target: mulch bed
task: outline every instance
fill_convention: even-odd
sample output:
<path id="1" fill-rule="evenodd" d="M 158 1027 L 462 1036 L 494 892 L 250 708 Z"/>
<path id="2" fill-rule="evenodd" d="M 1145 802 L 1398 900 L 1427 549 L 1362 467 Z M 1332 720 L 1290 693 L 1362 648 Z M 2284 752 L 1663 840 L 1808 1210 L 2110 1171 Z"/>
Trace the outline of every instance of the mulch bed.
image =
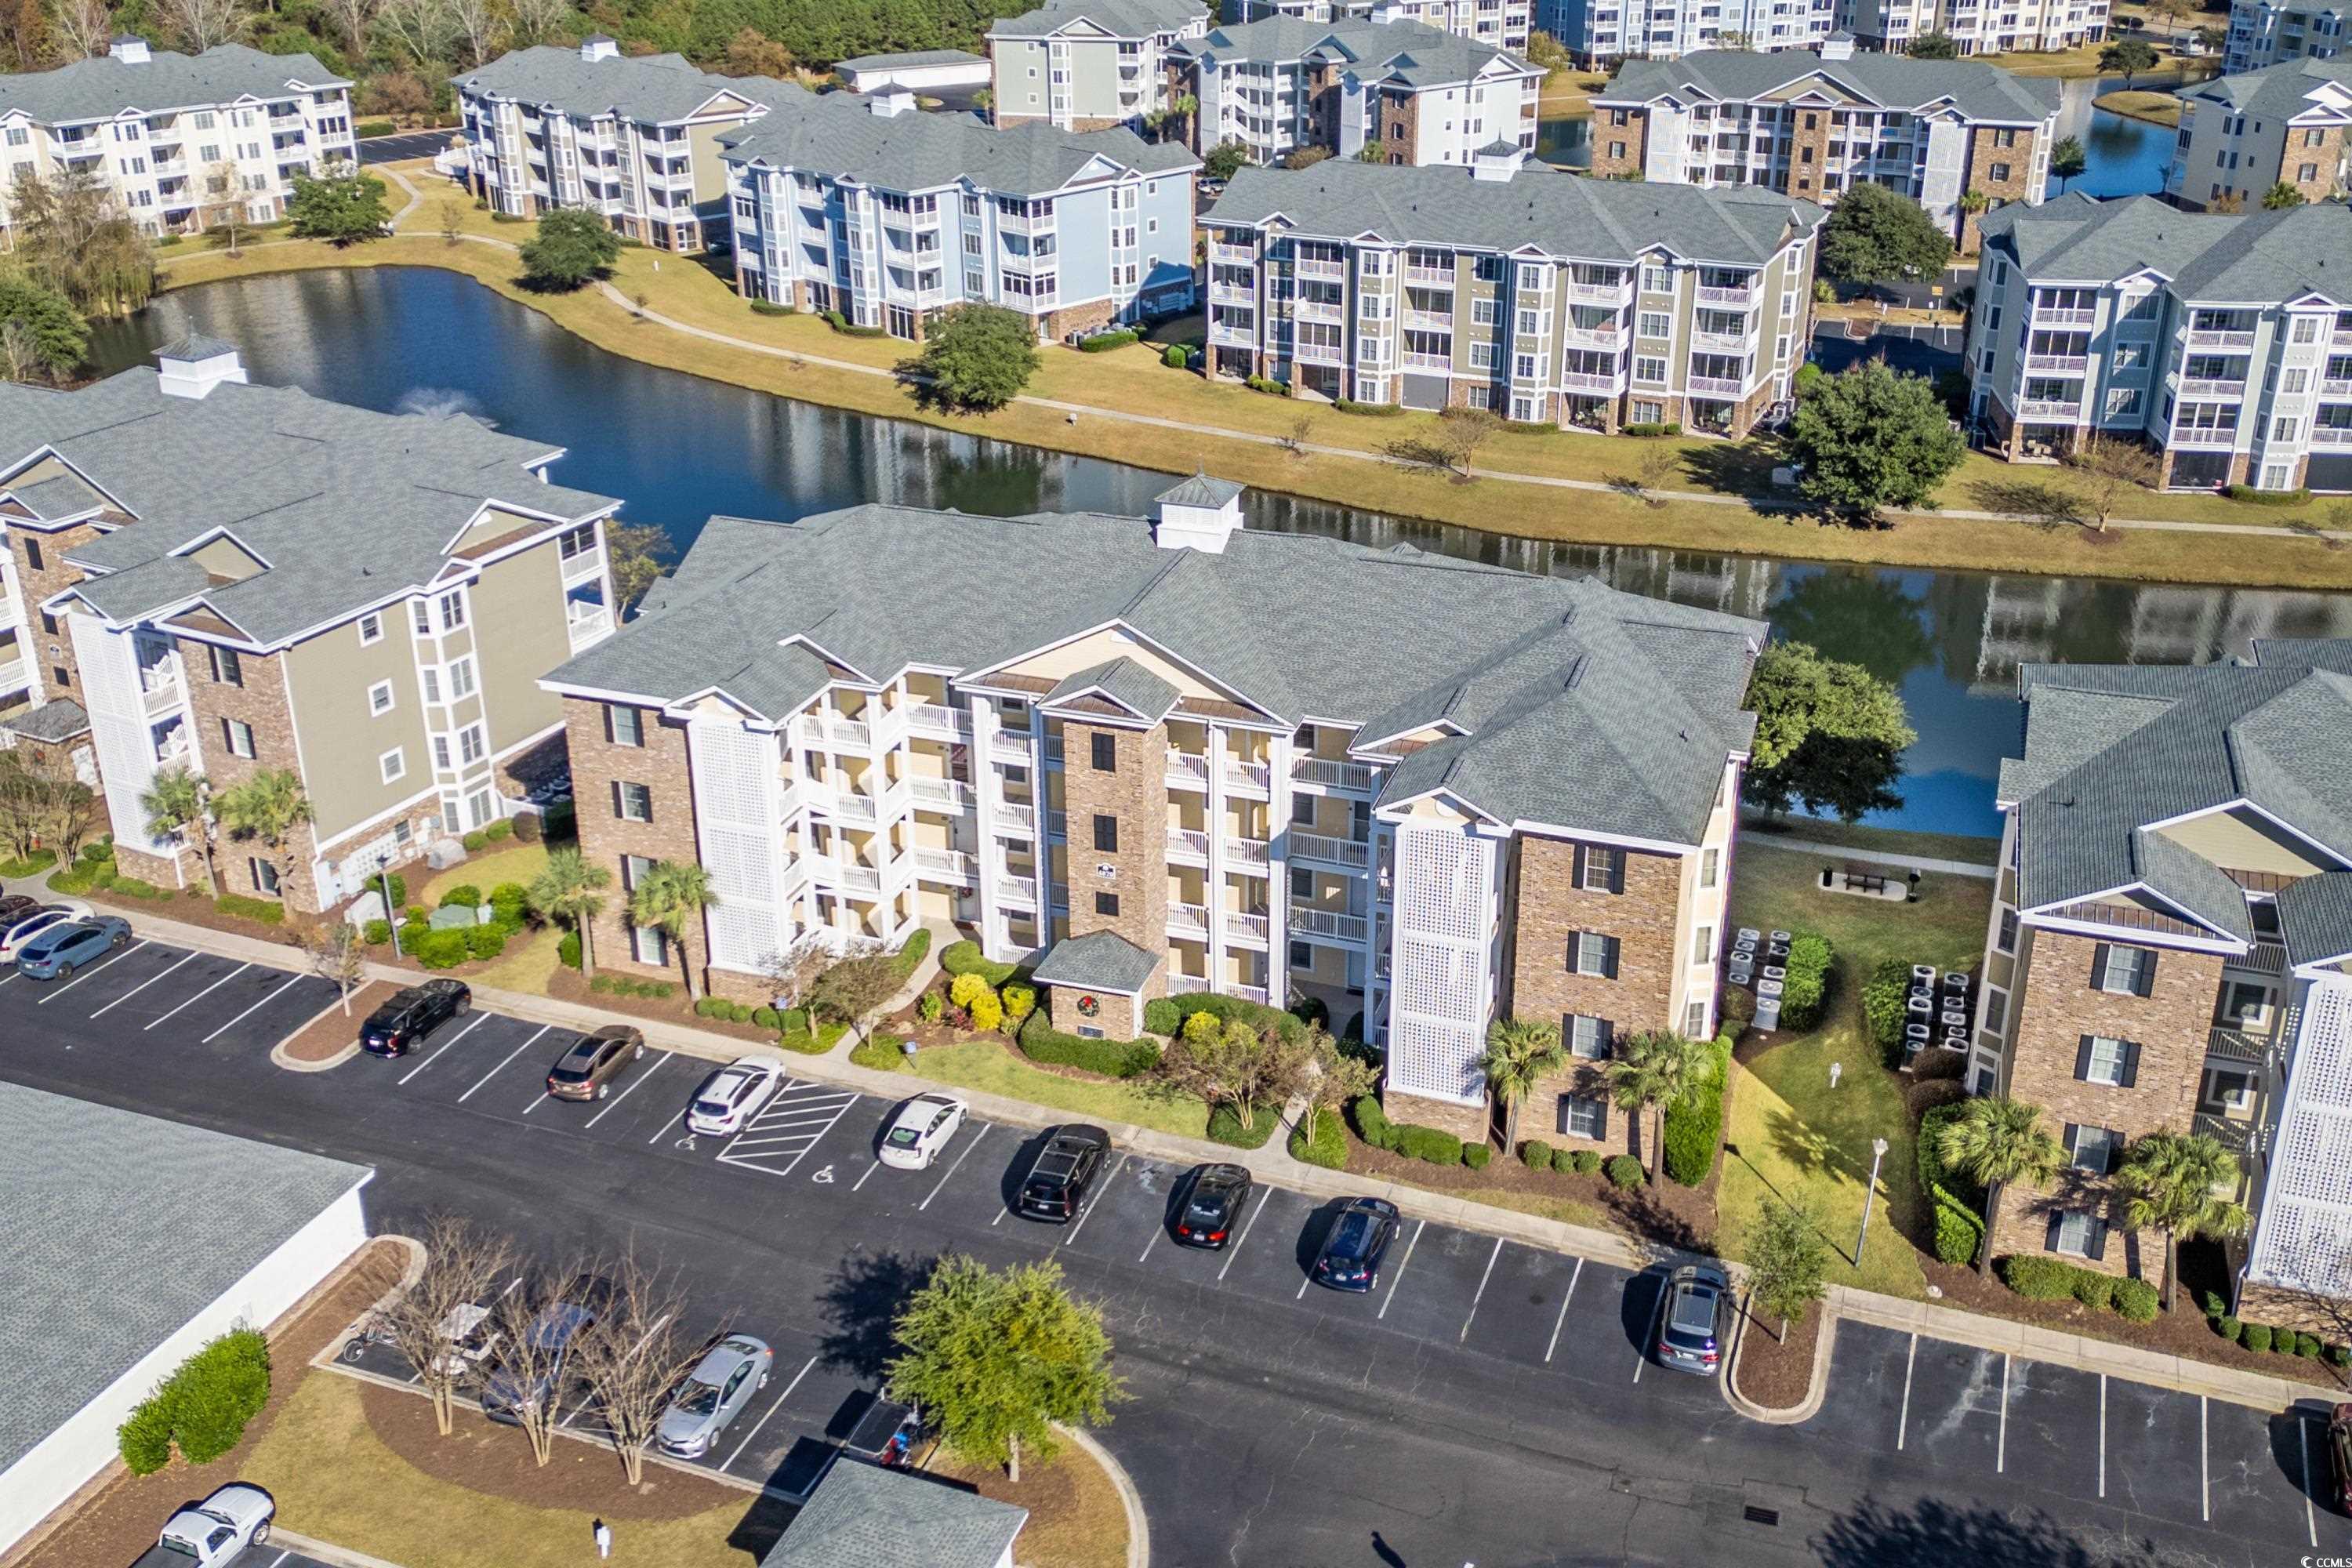
<path id="1" fill-rule="evenodd" d="M 374 1009 L 394 993 L 395 987 L 388 982 L 372 981 L 352 993 L 348 1015 L 341 1006 L 331 1004 L 327 1011 L 280 1044 L 279 1049 L 290 1059 L 309 1063 L 328 1061 L 354 1045 L 361 1026 Z"/>
<path id="2" fill-rule="evenodd" d="M 244 917 L 221 913 L 198 886 L 178 896 L 153 900 L 118 896 L 104 889 L 93 889 L 80 894 L 54 896 L 76 898 L 132 920 L 135 927 L 139 916 L 160 917 L 218 931 L 253 937 L 290 946 L 299 944 L 299 928 L 294 920 L 274 925 Z"/>
<path id="3" fill-rule="evenodd" d="M 594 991 L 579 971 L 559 963 L 545 991 L 551 998 L 623 1015 L 730 1036 L 751 1044 L 775 1046 L 777 1031 L 754 1025 L 698 1016 L 686 999 L 681 983 L 670 982 L 677 989 L 666 999 Z M 463 978 L 467 965 L 447 972 Z"/>
<path id="4" fill-rule="evenodd" d="M 1122 1568 L 1127 1560 L 1128 1533 L 1125 1509 L 1110 1479 L 1090 1456 L 1073 1444 L 1066 1444 L 1050 1465 L 1024 1463 L 1022 1481 L 1014 1485 L 995 1467 L 968 1465 L 940 1455 L 927 1472 L 988 1498 L 1028 1509 L 1030 1516 L 1018 1542 L 1023 1563 L 1052 1564 L 1052 1568 Z"/>
<path id="5" fill-rule="evenodd" d="M 1712 1253 L 1716 1217 L 1711 1187 L 1687 1188 L 1667 1180 L 1621 1192 L 1598 1173 L 1587 1175 L 1530 1170 L 1515 1155 L 1497 1151 L 1483 1172 L 1462 1165 L 1438 1165 L 1363 1144 L 1349 1128 L 1346 1170 L 1475 1200 L 1501 1192 L 1575 1202 L 1601 1210 L 1608 1219 L 1633 1236 L 1681 1250 Z"/>
<path id="6" fill-rule="evenodd" d="M 7 1561 L 47 1568 L 121 1568 L 154 1544 L 158 1525 L 179 1507 L 234 1478 L 303 1377 L 332 1374 L 308 1369 L 307 1362 L 344 1332 L 398 1277 L 408 1258 L 404 1249 L 379 1241 L 362 1250 L 347 1271 L 299 1316 L 274 1327 L 271 1333 L 273 1373 L 270 1399 L 233 1451 L 210 1464 L 195 1467 L 178 1460 L 155 1474 L 136 1478 L 120 1470 L 56 1530 Z"/>
<path id="7" fill-rule="evenodd" d="M 1745 1323 L 1735 1374 L 1737 1393 L 1768 1410 L 1789 1410 L 1802 1403 L 1810 1389 L 1818 1346 L 1822 1302 L 1811 1303 L 1795 1325 L 1785 1325 L 1759 1311 Z"/>

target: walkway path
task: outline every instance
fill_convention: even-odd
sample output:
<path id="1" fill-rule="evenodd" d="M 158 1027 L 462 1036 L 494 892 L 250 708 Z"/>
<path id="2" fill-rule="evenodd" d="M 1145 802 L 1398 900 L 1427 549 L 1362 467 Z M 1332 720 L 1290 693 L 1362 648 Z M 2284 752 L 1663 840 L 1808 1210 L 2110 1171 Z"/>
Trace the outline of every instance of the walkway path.
<path id="1" fill-rule="evenodd" d="M 1750 842 L 1762 847 L 1815 853 L 1842 861 L 1860 861 L 1894 866 L 1909 870 L 1993 879 L 1997 875 L 1998 868 L 1978 862 L 1906 855 L 1895 852 L 1855 848 L 1795 837 L 1785 837 L 1777 833 L 1768 837 L 1754 838 Z"/>

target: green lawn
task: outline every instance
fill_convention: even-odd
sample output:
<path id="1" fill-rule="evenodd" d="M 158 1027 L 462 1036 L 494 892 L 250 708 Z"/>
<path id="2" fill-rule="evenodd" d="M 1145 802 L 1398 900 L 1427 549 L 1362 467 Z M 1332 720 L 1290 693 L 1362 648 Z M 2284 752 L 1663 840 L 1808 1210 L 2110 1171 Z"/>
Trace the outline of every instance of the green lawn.
<path id="1" fill-rule="evenodd" d="M 486 898 L 493 888 L 509 882 L 528 886 L 547 864 L 547 847 L 542 843 L 529 844 L 512 843 L 507 847 L 472 857 L 457 867 L 436 873 L 411 896 L 428 909 L 437 907 L 438 899 L 449 888 L 468 884 L 477 887 Z"/>
<path id="2" fill-rule="evenodd" d="M 1209 1114 L 1202 1101 L 1157 1091 L 1134 1084 L 1081 1079 L 1047 1072 L 1020 1058 L 1011 1047 L 985 1039 L 921 1049 L 911 1070 L 919 1076 L 955 1087 L 998 1094 L 1059 1110 L 1198 1138 L 1205 1133 Z"/>

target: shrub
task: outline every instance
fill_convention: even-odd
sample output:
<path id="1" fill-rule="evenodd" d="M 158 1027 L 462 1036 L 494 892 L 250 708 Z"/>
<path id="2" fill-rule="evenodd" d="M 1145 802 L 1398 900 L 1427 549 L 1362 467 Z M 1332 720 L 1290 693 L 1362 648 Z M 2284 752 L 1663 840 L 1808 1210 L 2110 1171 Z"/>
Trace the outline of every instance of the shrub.
<path id="1" fill-rule="evenodd" d="M 1295 1040 L 1304 1035 L 1307 1026 L 1299 1017 L 1286 1010 L 1229 995 L 1204 993 L 1148 1001 L 1144 1013 L 1144 1029 L 1152 1034 L 1173 1036 L 1182 1032 L 1190 1018 L 1205 1013 L 1219 1023 L 1244 1020 L 1263 1030 L 1269 1028 L 1278 1030 L 1286 1039 Z"/>
<path id="2" fill-rule="evenodd" d="M 438 903 L 438 908 L 461 907 L 471 909 L 477 908 L 484 901 L 479 888 L 471 884 L 459 884 L 452 887 L 444 893 Z"/>
<path id="3" fill-rule="evenodd" d="M 753 313 L 764 316 L 783 316 L 797 313 L 793 307 L 769 300 L 755 298 L 749 300 L 750 308 Z"/>
<path id="4" fill-rule="evenodd" d="M 1182 370 L 1189 368 L 1189 353 L 1182 344 L 1169 344 L 1163 353 L 1162 363 L 1166 367 Z"/>
<path id="5" fill-rule="evenodd" d="M 522 216 L 494 209 L 489 215 L 492 222 L 504 225 L 517 224 L 527 221 Z"/>
<path id="6" fill-rule="evenodd" d="M 267 1339 L 251 1329 L 238 1329 L 212 1341 L 193 1354 L 133 1410 L 118 1431 L 118 1446 L 133 1474 L 150 1474 L 168 1464 L 173 1446 L 193 1464 L 209 1463 L 235 1447 L 250 1420 L 267 1404 L 271 1366 Z"/>
<path id="7" fill-rule="evenodd" d="M 1008 983 L 998 994 L 1005 1023 L 1016 1028 L 1033 1014 L 1036 1006 L 1037 994 L 1034 986 Z"/>
<path id="8" fill-rule="evenodd" d="M 1312 1026 L 1319 1026 L 1328 1029 L 1331 1016 L 1328 1006 L 1321 998 L 1309 995 L 1292 1005 L 1287 1011 L 1303 1024 Z"/>
<path id="9" fill-rule="evenodd" d="M 2326 1353 L 2326 1358 L 2330 1364 L 2341 1368 L 2352 1364 L 2352 1346 L 2339 1343 L 2328 1347 Z"/>
<path id="10" fill-rule="evenodd" d="M 1305 1139 L 1294 1130 L 1287 1147 L 1294 1158 L 1319 1167 L 1336 1170 L 1345 1167 L 1346 1143 L 1343 1125 L 1338 1114 L 1328 1110 L 1318 1110 L 1316 1114 L 1313 1138 Z"/>
<path id="11" fill-rule="evenodd" d="M 916 1007 L 917 1015 L 921 1021 L 928 1024 L 937 1024 L 945 1009 L 944 998 L 935 990 L 925 991 L 919 999 Z"/>
<path id="12" fill-rule="evenodd" d="M 983 987 L 968 1005 L 972 1027 L 982 1032 L 994 1032 L 1003 1026 L 1005 1016 L 1002 1002 L 996 994 Z"/>
<path id="13" fill-rule="evenodd" d="M 676 990 L 675 984 L 665 981 L 638 980 L 624 975 L 600 973 L 591 983 L 592 991 L 614 994 L 667 1000 Z"/>
<path id="14" fill-rule="evenodd" d="M 2076 1300 L 2084 1306 L 2096 1310 L 2108 1308 L 2115 1304 L 2115 1287 L 2117 1281 L 2112 1277 L 2095 1270 L 2078 1268 L 2072 1271 L 2071 1292 Z"/>
<path id="15" fill-rule="evenodd" d="M 1557 1152 L 1555 1158 L 1555 1170 L 1568 1172 L 1581 1175 L 1591 1175 L 1599 1172 L 1602 1164 L 1602 1158 L 1599 1151 L 1591 1149 L 1562 1150 Z"/>
<path id="16" fill-rule="evenodd" d="M 468 953 L 467 934 L 472 930 L 487 928 L 467 928 L 459 930 L 425 931 L 410 948 L 410 954 L 423 966 L 429 969 L 446 969 L 465 961 Z"/>
<path id="17" fill-rule="evenodd" d="M 1392 1147 L 1394 1136 L 1393 1129 L 1376 1096 L 1368 1094 L 1358 1098 L 1349 1109 L 1358 1137 L 1370 1146 L 1385 1150 Z"/>
<path id="18" fill-rule="evenodd" d="M 1625 425 L 1620 428 L 1620 435 L 1636 437 L 1672 437 L 1681 436 L 1682 426 L 1678 421 L 1668 421 L 1661 423 L 1642 422 Z"/>
<path id="19" fill-rule="evenodd" d="M 728 1005 L 720 998 L 707 995 L 694 1003 L 693 1011 L 697 1016 L 708 1018 L 722 1014 Z"/>
<path id="20" fill-rule="evenodd" d="M 468 926 L 456 934 L 466 942 L 466 957 L 478 960 L 495 958 L 507 950 L 507 932 L 498 925 Z"/>
<path id="21" fill-rule="evenodd" d="M 1801 398 L 1811 393 L 1814 387 L 1826 374 L 1820 364 L 1809 362 L 1799 366 L 1792 378 L 1792 388 L 1795 395 Z"/>
<path id="22" fill-rule="evenodd" d="M 149 900 L 167 899 L 173 896 L 173 892 L 139 879 L 117 875 L 107 884 L 108 889 L 118 896 Z"/>
<path id="23" fill-rule="evenodd" d="M 1095 334 L 1081 340 L 1077 346 L 1082 352 L 1093 353 L 1128 345 L 1139 341 L 1140 333 L 1132 329 L 1118 329 Z"/>
<path id="24" fill-rule="evenodd" d="M 1281 1122 L 1278 1108 L 1260 1108 L 1253 1126 L 1244 1129 L 1236 1111 L 1228 1106 L 1219 1105 L 1212 1110 L 1204 1135 L 1212 1142 L 1248 1150 L 1263 1147 Z"/>
<path id="25" fill-rule="evenodd" d="M 1271 395 L 1287 397 L 1291 395 L 1291 389 L 1288 384 L 1265 376 L 1252 374 L 1244 378 L 1244 384 L 1250 390 Z"/>
<path id="26" fill-rule="evenodd" d="M 1523 1163 L 1529 1170 L 1541 1172 L 1551 1169 L 1554 1153 L 1552 1147 L 1546 1141 L 1530 1139 L 1522 1142 L 1519 1152 Z"/>
<path id="27" fill-rule="evenodd" d="M 951 980 L 948 993 L 948 1000 L 957 1007 L 969 1010 L 979 998 L 992 994 L 992 988 L 989 983 L 975 973 L 966 972 L 955 974 Z"/>
<path id="28" fill-rule="evenodd" d="M 1632 1190 L 1641 1185 L 1644 1179 L 1644 1172 L 1639 1161 L 1627 1153 L 1609 1157 L 1601 1168 L 1612 1185 L 1621 1190 Z"/>
<path id="29" fill-rule="evenodd" d="M 2229 1314 L 2228 1303 L 2219 1291 L 2208 1290 L 2202 1293 L 2201 1301 L 2202 1309 L 2209 1318 L 2218 1319 Z"/>
<path id="30" fill-rule="evenodd" d="M 224 894 L 215 900 L 215 908 L 218 913 L 253 920 L 268 925 L 282 925 L 286 910 L 281 903 L 236 894 Z"/>
<path id="31" fill-rule="evenodd" d="M 163 1400 L 163 1389 L 161 1385 L 154 1394 L 134 1408 L 118 1429 L 118 1447 L 126 1466 L 132 1475 L 148 1475 L 163 1469 L 172 1458 L 171 1411 Z"/>
<path id="32" fill-rule="evenodd" d="M 2226 1341 L 2232 1343 L 2240 1342 L 2244 1327 L 2236 1317 L 2225 1313 L 2214 1317 L 2210 1320 L 2214 1331 Z"/>
<path id="33" fill-rule="evenodd" d="M 529 923 L 529 897 L 527 889 L 512 882 L 499 885 L 490 890 L 488 900 L 493 910 L 493 922 L 509 936 L 518 933 Z"/>
<path id="34" fill-rule="evenodd" d="M 1394 416 L 1402 415 L 1406 411 L 1401 404 L 1368 404 L 1344 398 L 1334 400 L 1333 406 L 1337 411 L 1346 414 L 1371 416 Z"/>
<path id="35" fill-rule="evenodd" d="M 533 810 L 519 813 L 512 820 L 513 834 L 517 841 L 527 844 L 541 842 L 544 836 L 544 824 L 541 814 Z"/>
<path id="36" fill-rule="evenodd" d="M 560 963 L 570 969 L 578 970 L 583 966 L 582 941 L 578 931 L 568 931 L 560 939 L 558 950 Z"/>
<path id="37" fill-rule="evenodd" d="M 888 955 L 887 962 L 898 984 L 903 984 L 929 953 L 932 937 L 929 929 L 919 928 L 896 952 Z"/>
<path id="38" fill-rule="evenodd" d="M 2248 1351 L 2262 1353 L 2269 1352 L 2272 1342 L 2272 1330 L 2268 1325 L 2256 1323 L 2244 1324 L 2242 1342 Z"/>
<path id="39" fill-rule="evenodd" d="M 1861 1001 L 1866 1029 L 1881 1048 L 1889 1069 L 1900 1067 L 1904 1054 L 1904 1028 L 1907 1019 L 1906 1005 L 1910 983 L 1910 965 L 1898 957 L 1882 960 L 1862 989 Z"/>
<path id="40" fill-rule="evenodd" d="M 2015 1293 L 2031 1300 L 2061 1300 L 2074 1295 L 2074 1268 L 2055 1258 L 2012 1255 L 2000 1261 L 2002 1279 Z"/>
<path id="41" fill-rule="evenodd" d="M 1921 1188 L 1933 1204 L 1934 1244 L 1937 1258 L 1948 1264 L 1964 1265 L 1973 1260 L 1978 1244 L 1983 1237 L 1982 1193 L 1971 1183 L 1947 1169 L 1937 1150 L 1942 1127 L 1963 1113 L 1958 1102 L 1931 1108 L 1921 1116 L 1914 1154 Z"/>
<path id="42" fill-rule="evenodd" d="M 754 1025 L 769 1031 L 780 1031 L 782 1026 L 781 1014 L 772 1006 L 761 1005 L 751 1009 L 749 1021 Z"/>
<path id="43" fill-rule="evenodd" d="M 2323 1342 L 2315 1334 L 2299 1333 L 2295 1337 L 2295 1352 L 2297 1356 L 2305 1359 L 2316 1359 L 2322 1353 Z M 2148 1287 L 2152 1296 L 2154 1288 Z M 2120 1309 L 2120 1298 L 2118 1303 Z"/>
<path id="44" fill-rule="evenodd" d="M 1801 1031 L 1815 1026 L 1820 1021 L 1830 994 L 1833 952 L 1827 939 L 1816 932 L 1805 931 L 1795 934 L 1788 957 L 1782 998 L 1781 1019 L 1783 1028 Z"/>
<path id="45" fill-rule="evenodd" d="M 887 335 L 884 328 L 855 325 L 837 310 L 825 311 L 823 317 L 835 332 L 851 337 L 877 338 Z"/>
<path id="46" fill-rule="evenodd" d="M 1696 1086 L 1691 1093 L 1666 1109 L 1663 1143 L 1666 1174 L 1681 1185 L 1696 1186 L 1704 1184 L 1712 1170 L 1722 1134 L 1722 1104 L 1732 1046 L 1728 1034 L 1718 1037 L 1710 1047 L 1716 1068 L 1708 1080 Z"/>
<path id="47" fill-rule="evenodd" d="M 423 923 L 427 921 L 429 913 L 421 904 L 409 904 L 404 907 L 403 916 L 404 922 Z"/>
<path id="48" fill-rule="evenodd" d="M 2284 1327 L 2273 1326 L 2272 1352 L 2282 1355 L 2295 1354 L 2298 1338 L 2294 1331 Z"/>
<path id="49" fill-rule="evenodd" d="M 1484 1170 L 1491 1161 L 1492 1148 L 1484 1142 L 1464 1144 L 1462 1151 L 1462 1163 L 1471 1170 Z"/>
<path id="50" fill-rule="evenodd" d="M 362 930 L 362 939 L 369 946 L 381 946 L 391 942 L 393 931 L 390 921 L 383 920 L 373 920 L 366 922 Z"/>
<path id="51" fill-rule="evenodd" d="M 2300 488 L 2291 490 L 2266 490 L 2238 482 L 2225 487 L 2222 492 L 2225 497 L 2233 500 L 2271 507 L 2294 507 L 2306 505 L 2311 500 L 2309 489 Z"/>
<path id="52" fill-rule="evenodd" d="M 977 942 L 967 939 L 952 942 L 940 951 L 940 963 L 941 970 L 953 977 L 967 973 L 976 974 L 990 987 L 1003 984 L 1018 972 L 1018 965 L 987 959 Z"/>
<path id="53" fill-rule="evenodd" d="M 1045 1012 L 1034 1012 L 1018 1031 L 1017 1040 L 1023 1053 L 1033 1060 L 1072 1067 L 1116 1078 L 1133 1078 L 1157 1067 L 1160 1055 L 1157 1044 L 1149 1040 L 1123 1041 L 1087 1038 L 1055 1030 Z"/>
<path id="54" fill-rule="evenodd" d="M 487 833 L 481 830 L 474 830 L 462 835 L 461 845 L 469 853 L 478 853 L 487 847 L 488 841 Z"/>
<path id="55" fill-rule="evenodd" d="M 1405 1157 L 1440 1165 L 1456 1165 L 1463 1163 L 1463 1142 L 1457 1136 L 1442 1129 L 1408 1123 L 1393 1124 L 1394 1152 Z"/>
<path id="56" fill-rule="evenodd" d="M 422 920 L 409 920 L 403 923 L 398 931 L 402 952 L 411 957 L 415 957 L 418 944 L 432 931 L 430 926 Z"/>
<path id="57" fill-rule="evenodd" d="M 382 120 L 359 121 L 353 128 L 354 138 L 362 140 L 394 134 L 396 129 L 392 121 Z"/>
<path id="58" fill-rule="evenodd" d="M 482 831 L 487 841 L 493 843 L 503 842 L 516 836 L 513 820 L 502 817 L 488 825 Z"/>
<path id="59" fill-rule="evenodd" d="M 1978 1217 L 1949 1201 L 1948 1194 L 1938 1190 L 1935 1196 L 1934 1217 L 1934 1249 L 1938 1260 L 1948 1265 L 1966 1267 L 1973 1262 L 1983 1234 L 1983 1224 Z"/>
<path id="60" fill-rule="evenodd" d="M 884 1032 L 878 1032 L 852 1048 L 849 1057 L 854 1064 L 878 1070 L 896 1071 L 904 1066 L 903 1041 L 900 1037 Z"/>

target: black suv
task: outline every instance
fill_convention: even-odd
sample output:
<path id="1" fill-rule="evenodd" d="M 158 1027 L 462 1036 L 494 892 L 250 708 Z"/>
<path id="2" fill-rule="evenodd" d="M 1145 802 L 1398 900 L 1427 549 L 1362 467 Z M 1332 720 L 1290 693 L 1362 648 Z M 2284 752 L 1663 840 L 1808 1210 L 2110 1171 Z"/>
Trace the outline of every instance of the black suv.
<path id="1" fill-rule="evenodd" d="M 1401 1227 L 1401 1213 L 1393 1204 L 1379 1198 L 1361 1197 L 1347 1200 L 1334 1215 L 1312 1266 L 1310 1276 L 1316 1283 L 1341 1292 L 1368 1293 L 1376 1289 L 1384 1258 Z"/>
<path id="2" fill-rule="evenodd" d="M 444 1022 L 471 1012 L 470 989 L 463 982 L 444 978 L 404 989 L 383 1004 L 366 1021 L 361 1031 L 361 1044 L 367 1052 L 393 1058 L 407 1053 Z"/>
<path id="3" fill-rule="evenodd" d="M 1101 1128 L 1083 1123 L 1060 1127 L 1050 1135 L 1022 1184 L 1017 1210 L 1025 1217 L 1055 1223 L 1067 1223 L 1081 1215 L 1111 1146 L 1109 1135 Z"/>
<path id="4" fill-rule="evenodd" d="M 1176 1217 L 1172 1233 L 1179 1244 L 1210 1249 L 1223 1249 L 1241 1221 L 1255 1184 L 1247 1168 L 1234 1163 L 1214 1163 L 1199 1166 L 1192 1174 L 1184 1202 Z"/>

